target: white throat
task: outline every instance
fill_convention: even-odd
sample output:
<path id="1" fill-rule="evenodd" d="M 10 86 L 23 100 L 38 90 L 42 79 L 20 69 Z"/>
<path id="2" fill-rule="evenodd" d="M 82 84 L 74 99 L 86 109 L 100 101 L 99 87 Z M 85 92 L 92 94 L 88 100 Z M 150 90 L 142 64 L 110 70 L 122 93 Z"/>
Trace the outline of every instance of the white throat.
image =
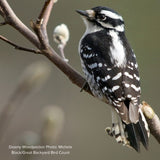
<path id="1" fill-rule="evenodd" d="M 104 28 L 102 28 L 98 26 L 93 24 L 87 20 L 85 19 L 87 18 L 83 18 L 84 24 L 85 22 L 86 30 L 84 34 L 85 35 L 95 32 L 100 31 Z"/>

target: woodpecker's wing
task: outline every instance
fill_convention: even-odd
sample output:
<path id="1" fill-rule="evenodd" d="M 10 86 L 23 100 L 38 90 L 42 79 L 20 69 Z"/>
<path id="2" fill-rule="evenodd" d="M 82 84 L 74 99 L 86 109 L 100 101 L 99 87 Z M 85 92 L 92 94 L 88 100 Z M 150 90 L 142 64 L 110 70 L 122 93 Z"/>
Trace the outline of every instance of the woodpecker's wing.
<path id="1" fill-rule="evenodd" d="M 123 93 L 122 80 L 123 69 L 115 66 L 112 64 L 110 54 L 109 56 L 110 48 L 108 48 L 112 45 L 108 43 L 110 43 L 109 36 L 106 36 L 105 30 L 100 32 L 95 33 L 97 34 L 91 34 L 87 35 L 82 39 L 80 49 L 80 55 L 84 65 L 88 72 L 93 76 L 96 83 L 106 97 L 111 99 L 115 104 L 117 102 L 113 100 L 117 100 L 123 97 Z M 102 42 L 101 38 L 104 40 Z M 102 37 L 100 38 L 98 38 L 98 37 Z"/>
<path id="2" fill-rule="evenodd" d="M 124 96 L 132 100 L 137 99 L 135 98 L 140 97 L 141 92 L 140 83 L 140 79 L 138 69 L 138 65 L 136 61 L 136 57 L 128 42 L 124 33 L 119 33 L 126 50 L 126 60 L 127 58 L 126 69 L 125 67 L 123 75 L 124 87 Z M 139 103 L 138 101 L 137 103 Z"/>

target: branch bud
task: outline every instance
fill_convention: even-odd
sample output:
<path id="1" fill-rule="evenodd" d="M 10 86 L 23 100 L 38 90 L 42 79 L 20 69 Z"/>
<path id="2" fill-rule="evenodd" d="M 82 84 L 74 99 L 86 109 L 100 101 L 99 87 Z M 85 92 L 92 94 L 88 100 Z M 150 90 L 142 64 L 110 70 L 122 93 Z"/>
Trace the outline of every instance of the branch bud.
<path id="1" fill-rule="evenodd" d="M 65 46 L 69 39 L 69 31 L 68 27 L 64 24 L 59 24 L 61 25 L 56 26 L 55 30 L 54 28 L 53 37 L 54 41 L 59 45 L 61 45 Z"/>
<path id="2" fill-rule="evenodd" d="M 64 46 L 65 48 L 67 41 L 68 43 L 69 37 L 69 31 L 68 27 L 64 24 L 60 24 L 62 25 L 59 25 L 54 29 L 53 34 L 53 40 L 58 44 L 58 48 L 60 51 L 61 56 L 64 60 L 64 61 L 68 62 L 68 59 L 65 58 L 64 51 Z"/>

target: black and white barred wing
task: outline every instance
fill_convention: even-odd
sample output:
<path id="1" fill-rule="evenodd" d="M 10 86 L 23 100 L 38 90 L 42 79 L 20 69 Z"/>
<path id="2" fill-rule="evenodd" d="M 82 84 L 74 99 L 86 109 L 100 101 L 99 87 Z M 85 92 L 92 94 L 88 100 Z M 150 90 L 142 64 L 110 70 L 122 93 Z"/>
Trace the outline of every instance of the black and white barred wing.
<path id="1" fill-rule="evenodd" d="M 126 66 L 125 70 L 123 74 L 124 74 L 123 78 L 124 84 L 124 90 L 126 98 L 128 98 L 136 102 L 135 99 L 139 98 L 141 93 L 140 83 L 140 79 L 138 71 L 138 65 L 136 61 L 135 56 L 136 55 L 132 54 L 129 59 L 126 65 Z M 139 103 L 138 101 L 137 103 Z"/>
<path id="2" fill-rule="evenodd" d="M 109 60 L 109 58 L 106 53 L 102 53 L 102 51 L 98 50 L 98 47 L 94 48 L 87 45 L 83 45 L 80 50 L 81 59 L 84 73 L 85 73 L 87 80 L 91 88 L 92 91 L 93 89 L 93 93 L 97 94 L 96 93 L 95 89 L 100 90 L 104 97 L 105 97 L 110 100 L 112 101 L 110 102 L 116 103 L 116 100 L 121 98 L 123 97 L 122 84 L 122 71 L 117 67 L 111 67 L 111 63 Z M 100 95 L 96 95 L 94 96 L 98 96 Z"/>

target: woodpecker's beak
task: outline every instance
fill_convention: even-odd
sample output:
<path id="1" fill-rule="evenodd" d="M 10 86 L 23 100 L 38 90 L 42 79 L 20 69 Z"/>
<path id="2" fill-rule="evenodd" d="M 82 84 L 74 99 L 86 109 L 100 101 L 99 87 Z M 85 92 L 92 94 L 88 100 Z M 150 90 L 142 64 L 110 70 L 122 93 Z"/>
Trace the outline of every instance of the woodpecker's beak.
<path id="1" fill-rule="evenodd" d="M 92 19 L 95 17 L 95 12 L 92 10 L 84 10 L 86 11 L 80 10 L 76 10 L 76 12 L 80 14 L 82 16 L 87 18 Z"/>

